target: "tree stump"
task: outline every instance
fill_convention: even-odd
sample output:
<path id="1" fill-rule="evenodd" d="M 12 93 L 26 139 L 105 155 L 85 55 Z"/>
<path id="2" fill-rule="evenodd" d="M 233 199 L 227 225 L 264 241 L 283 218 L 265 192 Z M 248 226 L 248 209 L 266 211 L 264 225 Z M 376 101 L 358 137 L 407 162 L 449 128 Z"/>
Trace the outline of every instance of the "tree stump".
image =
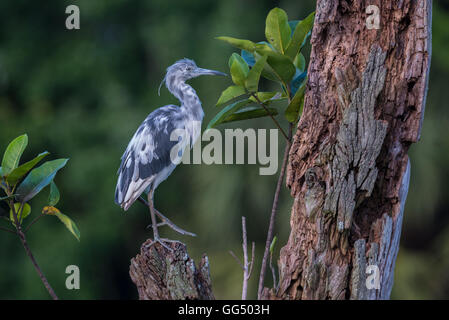
<path id="1" fill-rule="evenodd" d="M 141 245 L 140 254 L 131 259 L 130 272 L 130 277 L 137 287 L 140 300 L 178 300 L 182 299 L 197 300 L 208 300 L 215 299 L 212 291 L 209 266 L 208 257 L 204 254 L 197 268 L 194 262 L 189 256 L 185 244 L 179 242 L 169 243 L 171 251 L 163 247 L 158 243 L 151 245 L 153 240 L 149 239 Z"/>

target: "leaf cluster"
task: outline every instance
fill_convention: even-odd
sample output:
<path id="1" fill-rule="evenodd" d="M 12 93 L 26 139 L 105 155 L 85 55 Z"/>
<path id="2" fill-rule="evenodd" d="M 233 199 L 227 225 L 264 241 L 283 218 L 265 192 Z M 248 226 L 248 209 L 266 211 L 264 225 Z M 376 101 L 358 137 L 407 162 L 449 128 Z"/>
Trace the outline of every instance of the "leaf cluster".
<path id="1" fill-rule="evenodd" d="M 235 121 L 251 119 L 268 116 L 273 117 L 279 114 L 279 109 L 269 106 L 275 101 L 287 101 L 287 106 L 284 112 L 285 118 L 291 123 L 296 123 L 302 111 L 304 100 L 305 86 L 307 81 L 306 60 L 301 51 L 311 33 L 315 14 L 313 12 L 303 20 L 297 20 L 289 21 L 286 12 L 279 8 L 274 8 L 268 14 L 266 20 L 265 35 L 267 41 L 255 42 L 248 40 L 222 36 L 217 38 L 241 50 L 239 54 L 234 52 L 230 57 L 228 63 L 233 84 L 224 90 L 215 105 L 223 109 L 208 123 L 208 128 L 212 128 L 220 124 Z M 262 77 L 279 85 L 279 91 L 272 91 L 268 92 L 260 90 L 260 81 Z"/>
<path id="2" fill-rule="evenodd" d="M 0 169 L 0 189 L 5 194 L 0 197 L 0 201 L 6 202 L 9 208 L 9 219 L 11 223 L 16 229 L 22 226 L 25 219 L 30 216 L 32 211 L 29 202 L 46 187 L 49 187 L 49 192 L 47 204 L 42 211 L 41 215 L 55 215 L 79 241 L 80 233 L 75 223 L 67 216 L 63 214 L 55 207 L 58 203 L 60 198 L 60 193 L 54 181 L 57 172 L 66 165 L 68 159 L 58 159 L 45 162 L 39 166 L 36 166 L 50 153 L 46 151 L 38 155 L 33 159 L 27 162 L 20 164 L 20 160 L 24 151 L 28 144 L 28 136 L 25 134 L 16 138 L 9 144 L 4 153 Z"/>

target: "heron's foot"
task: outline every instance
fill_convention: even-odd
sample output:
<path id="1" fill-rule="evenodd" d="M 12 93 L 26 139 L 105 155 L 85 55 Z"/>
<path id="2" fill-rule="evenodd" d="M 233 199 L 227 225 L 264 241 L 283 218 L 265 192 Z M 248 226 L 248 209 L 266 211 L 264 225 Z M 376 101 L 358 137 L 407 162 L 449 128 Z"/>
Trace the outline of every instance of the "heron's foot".
<path id="1" fill-rule="evenodd" d="M 167 224 L 164 222 L 160 222 L 162 223 L 157 223 L 156 225 L 157 227 L 164 226 Z M 152 226 L 154 225 L 150 224 L 146 227 L 147 229 L 152 228 Z"/>
<path id="2" fill-rule="evenodd" d="M 182 245 L 182 242 L 176 240 L 172 240 L 164 238 L 155 237 L 152 242 L 148 245 L 145 247 L 149 248 L 155 244 L 158 243 L 163 247 L 171 252 L 175 251 L 166 244 L 170 243 L 181 243 Z"/>
<path id="3" fill-rule="evenodd" d="M 168 226 L 175 231 L 183 235 L 186 235 L 194 237 L 197 235 L 195 234 L 187 231 L 181 228 L 174 224 L 171 220 L 166 217 L 155 208 L 153 206 L 153 209 L 155 213 L 162 221 L 162 222 L 157 224 L 156 227 L 168 225 L 166 226 Z M 140 201 L 148 207 L 150 207 L 149 203 L 148 203 L 142 196 L 137 199 Z M 152 223 L 146 227 L 148 228 L 152 227 Z"/>
<path id="4" fill-rule="evenodd" d="M 158 210 L 154 209 L 156 214 L 162 221 L 162 222 L 157 224 L 157 227 L 162 226 L 167 226 L 171 228 L 173 230 L 183 235 L 186 235 L 194 237 L 196 236 L 196 234 L 189 232 L 181 228 L 176 225 L 170 220 L 159 212 Z M 152 227 L 152 225 L 151 224 L 146 227 L 148 228 Z"/>

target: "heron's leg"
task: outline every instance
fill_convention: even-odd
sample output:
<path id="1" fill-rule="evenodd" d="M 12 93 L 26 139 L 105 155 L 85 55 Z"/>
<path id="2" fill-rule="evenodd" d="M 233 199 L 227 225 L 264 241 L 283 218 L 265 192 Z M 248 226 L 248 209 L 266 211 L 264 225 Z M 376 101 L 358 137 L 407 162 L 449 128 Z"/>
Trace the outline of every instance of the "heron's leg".
<path id="1" fill-rule="evenodd" d="M 155 240 L 160 238 L 159 237 L 158 228 L 155 214 L 155 210 L 153 200 L 153 188 L 151 188 L 149 193 L 148 194 L 148 202 L 150 210 L 153 231 L 154 237 Z"/>
<path id="2" fill-rule="evenodd" d="M 155 189 L 151 188 L 149 193 L 148 194 L 148 202 L 150 210 L 154 238 L 152 243 L 150 244 L 152 245 L 157 242 L 161 244 L 162 246 L 170 251 L 174 251 L 169 247 L 163 242 L 167 242 L 164 238 L 164 240 L 160 239 L 158 231 L 158 226 L 155 213 L 154 203 L 153 198 L 154 190 Z"/>
<path id="3" fill-rule="evenodd" d="M 148 206 L 150 209 L 151 218 L 151 222 L 153 229 L 153 234 L 154 238 L 152 243 L 148 246 L 151 246 L 158 242 L 162 245 L 161 246 L 170 251 L 173 251 L 173 249 L 166 245 L 164 242 L 177 242 L 171 240 L 165 239 L 161 239 L 159 236 L 159 232 L 156 228 L 160 225 L 164 225 L 165 223 L 158 224 L 156 218 L 156 210 L 154 207 L 154 199 L 153 201 L 154 190 L 152 187 L 148 193 Z"/>
<path id="4" fill-rule="evenodd" d="M 174 224 L 171 220 L 166 217 L 161 213 L 153 206 L 154 211 L 157 216 L 162 220 L 162 223 L 158 225 L 166 225 L 168 226 L 175 231 L 183 235 L 196 236 L 196 234 L 189 232 L 181 228 Z M 149 206 L 149 205 L 145 199 L 141 197 L 140 196 L 139 200 L 146 205 Z M 147 227 L 153 226 L 154 222 L 152 222 L 152 225 L 151 225 Z"/>

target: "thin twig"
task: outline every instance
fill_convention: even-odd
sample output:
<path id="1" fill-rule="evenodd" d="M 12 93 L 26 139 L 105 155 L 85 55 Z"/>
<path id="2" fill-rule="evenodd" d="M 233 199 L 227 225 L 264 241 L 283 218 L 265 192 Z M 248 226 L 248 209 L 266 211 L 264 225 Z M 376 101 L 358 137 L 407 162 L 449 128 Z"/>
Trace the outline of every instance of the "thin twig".
<path id="1" fill-rule="evenodd" d="M 41 213 L 39 216 L 35 217 L 32 221 L 26 228 L 24 231 L 24 233 L 27 233 L 31 226 L 35 223 L 41 218 L 45 215 Z"/>
<path id="2" fill-rule="evenodd" d="M 16 232 L 12 230 L 2 227 L 0 227 L 0 230 L 8 232 L 14 234 L 16 234 Z"/>
<path id="3" fill-rule="evenodd" d="M 272 263 L 272 255 L 270 251 L 270 260 L 269 265 L 272 273 L 273 281 L 273 286 L 276 290 L 277 288 L 277 281 L 274 267 Z"/>
<path id="4" fill-rule="evenodd" d="M 270 220 L 263 259 L 259 278 L 258 291 L 258 299 L 260 300 L 261 298 L 266 270 L 268 257 L 269 253 L 269 249 L 273 238 L 275 218 L 276 216 L 279 199 L 281 188 L 285 173 L 289 153 L 291 145 L 292 127 L 293 126 L 290 122 L 289 127 L 289 134 L 285 148 L 283 162 L 277 184 L 273 202 Z"/>
<path id="5" fill-rule="evenodd" d="M 251 276 L 254 264 L 255 250 L 255 242 L 252 242 L 252 255 L 250 265 L 248 276 L 249 277 Z"/>
<path id="6" fill-rule="evenodd" d="M 243 258 L 243 265 L 239 258 L 235 255 L 233 251 L 228 251 L 231 255 L 239 264 L 243 271 L 242 299 L 243 300 L 247 300 L 248 282 L 251 275 L 254 263 L 255 248 L 255 244 L 256 243 L 252 242 L 252 250 L 251 259 L 250 263 L 248 260 L 247 237 L 246 222 L 246 218 L 242 216 L 242 236 L 243 242 L 242 240 Z"/>
<path id="7" fill-rule="evenodd" d="M 50 295 L 54 300 L 58 300 L 58 298 L 39 266 L 30 249 L 26 240 L 26 237 L 18 220 L 16 211 L 14 205 L 13 201 L 10 200 L 9 205 L 10 203 L 10 208 L 12 209 L 14 221 L 16 226 L 17 233 L 27 254 L 31 261 L 40 278 Z"/>
<path id="8" fill-rule="evenodd" d="M 243 271 L 244 269 L 244 267 L 241 262 L 238 258 L 231 249 L 229 252 L 231 255 L 238 263 L 242 269 Z"/>
<path id="9" fill-rule="evenodd" d="M 58 300 L 58 298 L 54 291 L 50 285 L 47 279 L 40 268 L 31 251 L 27 243 L 25 235 L 22 231 L 18 231 L 19 237 L 21 240 L 24 248 L 26 252 L 33 264 L 40 278 L 50 295 L 54 300 Z"/>
<path id="10" fill-rule="evenodd" d="M 258 98 L 256 94 L 252 93 L 251 92 L 251 96 L 255 98 L 258 104 L 263 107 L 268 114 L 271 118 L 275 124 L 281 132 L 287 141 L 290 141 L 290 139 L 282 128 L 279 123 L 274 117 L 264 103 Z"/>
<path id="11" fill-rule="evenodd" d="M 244 273 L 243 277 L 242 296 L 242 300 L 246 300 L 247 296 L 248 287 L 249 271 L 248 261 L 247 242 L 246 219 L 246 218 L 242 216 L 242 230 L 243 244 L 242 242 L 244 261 L 244 270 L 243 268 Z"/>

